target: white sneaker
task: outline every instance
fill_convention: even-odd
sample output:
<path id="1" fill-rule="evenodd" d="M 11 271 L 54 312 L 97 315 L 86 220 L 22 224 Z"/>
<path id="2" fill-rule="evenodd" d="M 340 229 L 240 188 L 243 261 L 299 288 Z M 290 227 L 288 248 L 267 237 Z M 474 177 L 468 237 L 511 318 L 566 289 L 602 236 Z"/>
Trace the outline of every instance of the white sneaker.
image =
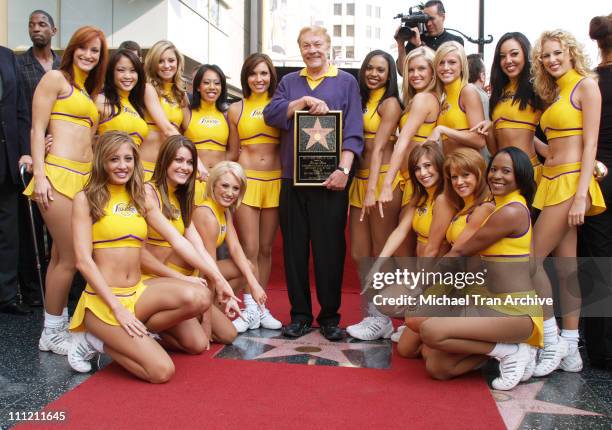
<path id="1" fill-rule="evenodd" d="M 51 351 L 60 355 L 67 355 L 70 347 L 70 334 L 68 331 L 66 326 L 60 326 L 62 327 L 50 328 L 47 327 L 43 329 L 39 342 L 39 350 L 44 351 Z"/>
<path id="2" fill-rule="evenodd" d="M 391 335 L 390 340 L 393 342 L 398 343 L 401 336 L 406 327 L 405 325 L 402 325 L 397 328 L 397 330 Z"/>
<path id="3" fill-rule="evenodd" d="M 361 340 L 374 340 L 383 338 L 387 339 L 391 337 L 393 330 L 391 319 L 387 317 L 366 317 L 359 323 L 354 325 L 348 326 L 346 330 L 348 334 L 354 338 Z"/>
<path id="4" fill-rule="evenodd" d="M 86 373 L 91 371 L 92 367 L 89 361 L 94 358 L 97 352 L 88 340 L 83 332 L 78 332 L 73 334 L 73 340 L 70 346 L 68 357 L 68 361 L 71 367 L 76 371 L 82 373 Z"/>
<path id="5" fill-rule="evenodd" d="M 583 364 L 581 356 L 577 346 L 575 348 L 571 348 L 567 356 L 562 359 L 559 368 L 567 372 L 580 372 L 583 368 Z"/>
<path id="6" fill-rule="evenodd" d="M 521 343 L 522 344 L 518 344 L 518 350 L 514 353 L 499 359 L 500 363 L 499 367 L 500 371 L 500 376 L 496 378 L 492 381 L 492 387 L 497 390 L 509 390 L 515 387 L 519 383 L 530 360 L 531 356 L 529 348 L 529 345 Z"/>
<path id="7" fill-rule="evenodd" d="M 549 344 L 539 351 L 537 364 L 533 375 L 537 377 L 545 376 L 551 373 L 558 368 L 563 358 L 567 356 L 569 352 L 569 346 L 566 340 L 559 336 L 557 344 Z"/>
<path id="8" fill-rule="evenodd" d="M 529 361 L 524 371 L 524 373 L 522 377 L 521 378 L 521 382 L 524 382 L 530 379 L 533 375 L 536 365 L 537 352 L 537 348 L 533 347 L 534 346 L 529 346 L 529 350 L 530 356 Z"/>
<path id="9" fill-rule="evenodd" d="M 232 321 L 232 322 L 238 333 L 243 333 L 250 329 L 256 329 L 260 327 L 260 316 L 258 308 L 249 308 L 242 311 L 242 318 L 238 317 Z"/>
<path id="10" fill-rule="evenodd" d="M 258 307 L 260 316 L 260 324 L 262 328 L 276 330 L 281 329 L 282 325 L 280 321 L 273 317 L 269 310 L 266 308 L 262 311 Z"/>

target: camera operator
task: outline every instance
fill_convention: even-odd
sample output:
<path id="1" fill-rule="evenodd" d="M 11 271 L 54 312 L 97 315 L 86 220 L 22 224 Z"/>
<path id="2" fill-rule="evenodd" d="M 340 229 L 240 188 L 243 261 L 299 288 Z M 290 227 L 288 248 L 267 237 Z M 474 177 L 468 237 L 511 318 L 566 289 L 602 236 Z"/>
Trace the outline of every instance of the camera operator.
<path id="1" fill-rule="evenodd" d="M 464 46 L 464 41 L 462 37 L 447 32 L 444 27 L 445 11 L 442 1 L 438 0 L 428 0 L 423 7 L 423 12 L 430 16 L 430 20 L 426 23 L 426 33 L 421 35 L 417 27 L 412 28 L 413 34 L 408 40 L 400 35 L 401 25 L 397 30 L 394 37 L 397 43 L 398 51 L 398 56 L 397 63 L 398 71 L 402 76 L 403 63 L 408 52 L 417 47 L 424 45 L 436 50 L 442 43 L 453 40 L 458 42 Z"/>

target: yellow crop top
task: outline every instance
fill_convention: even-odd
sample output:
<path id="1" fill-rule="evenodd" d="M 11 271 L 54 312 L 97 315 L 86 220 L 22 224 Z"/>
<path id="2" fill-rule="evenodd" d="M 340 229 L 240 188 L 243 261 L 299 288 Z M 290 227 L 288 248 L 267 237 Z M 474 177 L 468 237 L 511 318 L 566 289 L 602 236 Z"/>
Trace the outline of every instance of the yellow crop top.
<path id="1" fill-rule="evenodd" d="M 280 144 L 279 138 L 280 134 L 279 130 L 266 124 L 263 117 L 263 110 L 270 101 L 270 99 L 267 92 L 260 94 L 252 93 L 251 96 L 243 100 L 242 105 L 242 110 L 239 117 L 237 127 L 241 145 L 248 145 L 266 143 Z"/>
<path id="2" fill-rule="evenodd" d="M 144 218 L 137 212 L 136 208 L 132 205 L 130 197 L 124 185 L 120 185 L 106 184 L 110 194 L 110 198 L 104 210 L 105 215 L 92 225 L 93 249 L 110 248 L 126 248 L 141 247 L 144 240 L 147 234 L 147 224 Z"/>
<path id="3" fill-rule="evenodd" d="M 470 196 L 465 199 L 465 205 L 463 209 L 453 217 L 446 232 L 446 239 L 449 244 L 453 245 L 458 239 L 465 228 L 474 209 L 474 196 Z"/>
<path id="4" fill-rule="evenodd" d="M 117 113 L 115 112 L 106 119 L 100 122 L 97 133 L 102 134 L 109 131 L 123 131 L 129 134 L 137 145 L 140 145 L 148 134 L 149 128 L 145 120 L 137 112 L 129 100 L 129 93 L 119 89 L 121 110 Z M 113 106 L 113 110 L 117 107 Z"/>
<path id="5" fill-rule="evenodd" d="M 556 80 L 559 90 L 559 94 L 557 98 L 544 112 L 541 117 L 540 124 L 548 140 L 558 138 L 576 135 L 582 135 L 583 120 L 582 111 L 579 107 L 575 105 L 572 99 L 574 92 L 579 84 L 585 77 L 579 74 L 575 69 L 572 69 Z"/>
<path id="6" fill-rule="evenodd" d="M 457 79 L 449 85 L 444 85 L 446 97 L 442 105 L 440 114 L 438 118 L 437 124 L 446 126 L 455 130 L 469 130 L 469 124 L 466 113 L 461 106 L 461 93 L 465 85 L 462 85 L 461 79 Z M 443 140 L 448 137 L 443 136 Z"/>
<path id="7" fill-rule="evenodd" d="M 480 254 L 483 260 L 504 261 L 528 261 L 529 259 L 532 233 L 530 213 L 525 200 L 518 190 L 516 190 L 504 196 L 495 196 L 495 208 L 491 215 L 483 222 L 483 226 L 492 215 L 504 207 L 510 204 L 519 204 L 524 208 L 529 217 L 529 226 L 523 233 L 513 236 L 508 236 L 501 239 L 484 250 Z"/>
<path id="8" fill-rule="evenodd" d="M 424 205 L 417 207 L 414 214 L 412 222 L 412 227 L 417 236 L 417 240 L 422 243 L 427 244 L 431 227 L 433 211 L 435 200 L 434 195 L 437 187 L 432 187 L 427 190 L 428 198 Z"/>
<path id="9" fill-rule="evenodd" d="M 76 66 L 73 66 L 74 79 L 75 85 L 71 85 L 71 92 L 66 96 L 58 96 L 52 108 L 50 116 L 51 120 L 67 121 L 85 127 L 91 128 L 98 119 L 99 115 L 95 104 L 85 89 L 85 81 L 88 75 Z"/>
<path id="10" fill-rule="evenodd" d="M 207 198 L 197 207 L 206 207 L 210 209 L 213 213 L 219 225 L 219 231 L 217 235 L 216 244 L 217 248 L 221 246 L 224 242 L 226 237 L 227 231 L 227 221 L 226 217 L 225 208 L 224 208 L 211 198 Z"/>
<path id="11" fill-rule="evenodd" d="M 229 127 L 227 119 L 224 114 L 217 109 L 214 103 L 201 102 L 200 108 L 191 111 L 191 118 L 188 126 L 185 131 L 184 136 L 191 140 L 195 145 L 198 150 L 226 151 L 229 134 Z"/>
<path id="12" fill-rule="evenodd" d="M 185 228 L 180 209 L 180 205 L 173 190 L 169 188 L 168 193 L 171 206 L 172 205 L 175 216 L 173 219 L 168 219 L 171 223 L 179 233 L 179 234 L 184 235 Z M 159 233 L 149 226 L 147 238 L 147 244 L 165 247 L 172 247 Z M 159 209 L 161 210 L 162 206 L 161 197 L 160 193 L 157 187 L 154 183 L 150 182 L 148 184 L 155 190 Z"/>
<path id="13" fill-rule="evenodd" d="M 381 122 L 381 118 L 377 110 L 380 101 L 386 89 L 387 88 L 383 87 L 372 91 L 371 92 L 365 108 L 363 112 L 364 134 L 364 139 L 374 139 Z"/>
<path id="14" fill-rule="evenodd" d="M 516 85 L 509 83 L 504 89 L 503 93 L 501 98 L 494 108 L 492 115 L 492 119 L 495 129 L 526 129 L 534 131 L 540 119 L 542 112 L 538 110 L 535 110 L 528 104 L 525 109 L 519 110 L 520 100 L 512 100 L 516 92 Z"/>
<path id="15" fill-rule="evenodd" d="M 183 120 L 183 111 L 179 103 L 175 99 L 172 90 L 174 83 L 170 82 L 164 82 L 162 96 L 160 96 L 160 103 L 163 111 L 166 117 L 172 125 L 179 129 Z M 148 130 L 161 131 L 151 116 L 145 111 L 145 118 L 146 122 L 150 129 Z"/>
<path id="16" fill-rule="evenodd" d="M 435 121 L 429 122 L 425 121 L 420 125 L 412 139 L 412 141 L 422 143 L 420 142 L 425 142 L 430 135 L 437 124 L 437 121 L 433 120 Z M 400 132 L 408 120 L 410 112 L 408 111 L 403 113 L 400 119 L 399 126 Z"/>

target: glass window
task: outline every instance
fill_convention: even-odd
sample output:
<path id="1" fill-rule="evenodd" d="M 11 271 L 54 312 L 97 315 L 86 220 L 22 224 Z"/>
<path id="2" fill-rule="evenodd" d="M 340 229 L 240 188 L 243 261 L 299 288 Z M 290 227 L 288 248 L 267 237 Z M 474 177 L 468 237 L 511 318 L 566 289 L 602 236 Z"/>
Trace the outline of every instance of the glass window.
<path id="1" fill-rule="evenodd" d="M 350 59 L 354 59 L 355 55 L 354 54 L 354 46 L 347 46 L 346 49 L 346 58 Z"/>
<path id="2" fill-rule="evenodd" d="M 371 38 L 372 36 L 372 27 L 370 26 L 366 26 L 366 38 Z"/>
<path id="3" fill-rule="evenodd" d="M 375 39 L 380 39 L 381 37 L 381 29 L 378 27 L 376 27 L 375 30 Z"/>
<path id="4" fill-rule="evenodd" d="M 342 15 L 342 4 L 338 3 L 335 3 L 334 6 L 334 15 L 338 16 Z"/>
<path id="5" fill-rule="evenodd" d="M 375 11 L 375 16 L 376 18 L 380 18 L 381 16 L 381 8 L 380 6 L 376 6 Z"/>
<path id="6" fill-rule="evenodd" d="M 354 16 L 355 14 L 355 4 L 353 3 L 347 3 L 346 6 L 346 15 L 350 16 Z"/>
<path id="7" fill-rule="evenodd" d="M 334 25 L 333 28 L 333 36 L 336 37 L 341 37 L 341 25 Z"/>
<path id="8" fill-rule="evenodd" d="M 19 1 L 10 1 L 2 7 L 6 8 L 8 22 L 2 23 L 7 25 L 7 47 L 11 49 L 22 48 L 26 51 L 32 44 L 28 32 L 28 21 L 30 13 L 37 9 L 42 9 L 47 11 L 54 18 L 55 26 L 59 27 L 59 18 L 57 0 L 21 0 Z M 60 42 L 59 37 L 55 36 L 52 40 L 52 46 L 56 49 L 60 47 Z M 3 10 L 0 14 L 5 15 Z"/>
<path id="9" fill-rule="evenodd" d="M 371 17 L 372 15 L 372 5 L 366 5 L 366 16 Z"/>
<path id="10" fill-rule="evenodd" d="M 354 25 L 347 25 L 346 28 L 346 36 L 350 37 L 354 37 Z"/>
<path id="11" fill-rule="evenodd" d="M 338 58 L 339 57 L 342 55 L 342 47 L 340 46 L 334 46 L 333 48 L 333 52 L 334 58 Z"/>

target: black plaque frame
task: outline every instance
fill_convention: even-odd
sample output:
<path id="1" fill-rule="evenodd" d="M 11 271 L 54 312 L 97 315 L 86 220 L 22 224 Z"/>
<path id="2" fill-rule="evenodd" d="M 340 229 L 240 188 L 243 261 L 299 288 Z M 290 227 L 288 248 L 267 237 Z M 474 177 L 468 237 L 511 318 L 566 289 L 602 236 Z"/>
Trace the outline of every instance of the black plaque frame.
<path id="1" fill-rule="evenodd" d="M 342 150 L 342 111 L 330 111 L 324 115 L 313 115 L 306 111 L 296 111 L 294 115 L 294 186 L 322 186 L 323 183 L 338 167 Z M 316 128 L 317 121 L 322 132 L 313 135 L 311 131 L 305 130 Z"/>

